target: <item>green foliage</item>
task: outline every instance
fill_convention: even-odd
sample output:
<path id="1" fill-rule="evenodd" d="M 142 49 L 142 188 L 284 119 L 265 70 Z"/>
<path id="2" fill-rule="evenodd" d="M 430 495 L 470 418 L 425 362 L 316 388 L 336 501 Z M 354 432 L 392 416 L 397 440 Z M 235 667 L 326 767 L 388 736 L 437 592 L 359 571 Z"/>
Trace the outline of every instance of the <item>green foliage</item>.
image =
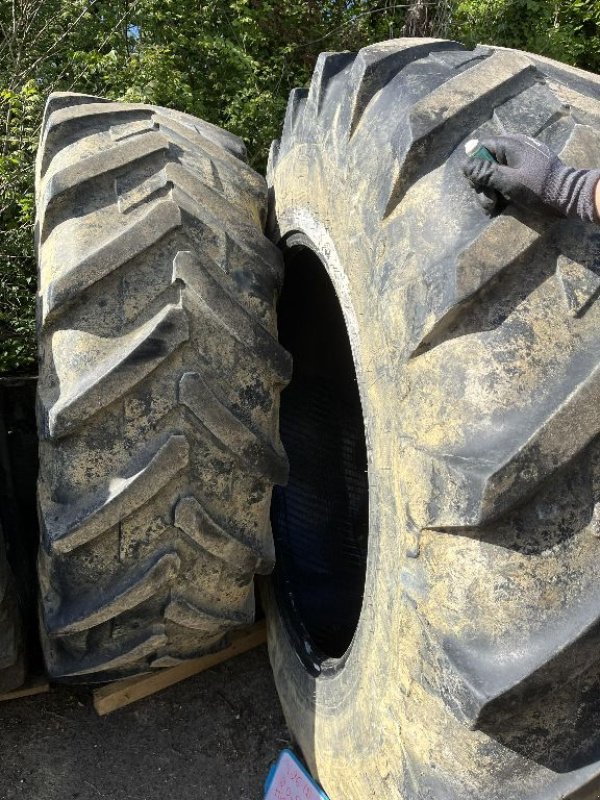
<path id="1" fill-rule="evenodd" d="M 318 53 L 324 50 L 356 50 L 373 42 L 402 35 L 405 24 L 412 31 L 421 24 L 427 34 L 445 34 L 472 43 L 483 41 L 530 50 L 600 72 L 600 4 L 594 0 L 437 0 L 437 5 L 421 6 L 417 15 L 407 19 L 407 0 L 251 0 L 0 0 L 0 372 L 35 370 L 35 297 L 36 275 L 32 232 L 34 216 L 33 168 L 42 110 L 46 95 L 55 90 L 79 91 L 115 99 L 153 103 L 184 110 L 230 130 L 245 139 L 251 164 L 262 171 L 271 139 L 278 136 L 290 88 L 308 84 Z M 451 29 L 446 30 L 451 10 L 454 16 Z"/>
<path id="2" fill-rule="evenodd" d="M 486 43 L 525 50 L 539 54 L 595 72 L 600 72 L 600 3 L 596 0 L 455 0 L 453 27 L 454 36 L 467 44 Z"/>
<path id="3" fill-rule="evenodd" d="M 50 91 L 78 91 L 121 100 L 154 103 L 192 113 L 242 136 L 247 143 L 250 162 L 257 169 L 263 168 L 271 139 L 278 135 L 290 88 L 307 83 L 318 53 L 324 49 L 353 49 L 400 33 L 406 8 L 385 0 L 378 4 L 357 0 L 0 0 L 0 124 L 2 133 L 0 163 L 0 372 L 35 370 L 35 301 L 36 271 L 33 247 L 34 196 L 33 167 L 43 104 Z"/>
<path id="4" fill-rule="evenodd" d="M 0 372 L 26 367 L 35 357 L 35 302 L 36 272 L 32 254 L 32 228 L 34 216 L 34 200 L 32 184 L 32 167 L 37 141 L 37 129 L 43 104 L 43 97 L 34 81 L 28 80 L 16 91 L 7 88 L 0 92 L 0 107 L 5 125 L 4 137 L 0 154 L 0 234 L 2 244 L 0 254 Z"/>

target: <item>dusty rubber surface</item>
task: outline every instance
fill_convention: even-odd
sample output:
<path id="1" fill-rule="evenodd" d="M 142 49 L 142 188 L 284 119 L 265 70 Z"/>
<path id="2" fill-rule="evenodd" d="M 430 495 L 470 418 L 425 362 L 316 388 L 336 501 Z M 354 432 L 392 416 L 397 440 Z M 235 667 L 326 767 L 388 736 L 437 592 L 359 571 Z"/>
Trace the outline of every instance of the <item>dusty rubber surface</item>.
<path id="1" fill-rule="evenodd" d="M 343 655 L 333 634 L 323 643 L 323 631 L 341 630 L 348 617 L 338 612 L 342 583 L 325 607 L 303 603 L 305 580 L 292 581 L 302 565 L 324 598 L 334 573 L 324 545 L 336 538 L 327 528 L 305 558 L 304 519 L 335 519 L 326 495 L 317 510 L 305 476 L 327 463 L 312 444 L 321 416 L 318 403 L 288 449 L 291 467 L 286 510 L 274 526 L 280 591 L 266 594 L 271 659 L 286 718 L 309 763 L 332 800 L 555 800 L 597 798 L 600 779 L 600 685 L 598 671 L 600 624 L 598 539 L 600 506 L 600 379 L 599 228 L 563 219 L 538 218 L 507 205 L 486 216 L 460 168 L 465 141 L 492 133 L 526 133 L 543 141 L 569 165 L 590 169 L 600 165 L 600 77 L 519 52 L 481 46 L 469 52 L 456 43 L 412 38 L 379 43 L 357 53 L 321 54 L 310 87 L 292 91 L 280 141 L 272 145 L 268 177 L 271 200 L 269 234 L 285 251 L 286 277 L 296 267 L 306 279 L 311 262 L 302 249 L 317 256 L 333 285 L 342 310 L 355 366 L 368 455 L 369 530 L 362 610 L 341 641 L 353 640 Z M 296 358 L 290 393 L 301 378 Z M 332 341 L 331 329 L 316 343 Z M 359 524 L 350 533 L 361 542 Z"/>
<path id="2" fill-rule="evenodd" d="M 271 676 L 264 646 L 247 654 L 102 719 L 94 713 L 89 689 L 54 688 L 51 694 L 0 705 L 0 799 L 5 800 L 135 800 L 258 800 L 270 763 L 289 742 Z"/>

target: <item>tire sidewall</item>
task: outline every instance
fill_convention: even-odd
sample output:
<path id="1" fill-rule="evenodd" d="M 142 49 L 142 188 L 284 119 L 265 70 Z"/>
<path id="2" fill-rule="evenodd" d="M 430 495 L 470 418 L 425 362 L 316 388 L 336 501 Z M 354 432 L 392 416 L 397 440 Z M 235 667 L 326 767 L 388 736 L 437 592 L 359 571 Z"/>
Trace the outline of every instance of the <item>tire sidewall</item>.
<path id="1" fill-rule="evenodd" d="M 359 620 L 351 646 L 341 658 L 324 662 L 319 673 L 306 668 L 305 655 L 297 653 L 298 639 L 290 631 L 290 622 L 279 603 L 274 579 L 261 581 L 261 592 L 268 622 L 269 655 L 287 722 L 312 770 L 331 793 L 335 787 L 340 798 L 357 792 L 370 797 L 370 765 L 390 760 L 388 778 L 391 786 L 399 786 L 404 768 L 397 757 L 398 731 L 392 719 L 381 710 L 400 702 L 400 690 L 408 679 L 395 674 L 407 666 L 402 660 L 388 657 L 400 647 L 398 623 L 405 614 L 397 587 L 397 551 L 403 538 L 398 530 L 400 514 L 393 482 L 394 452 L 382 431 L 390 427 L 384 416 L 385 403 L 381 404 L 385 382 L 375 371 L 377 346 L 372 339 L 376 326 L 370 327 L 364 301 L 369 296 L 368 287 L 355 276 L 368 277 L 368 264 L 358 259 L 349 264 L 341 258 L 335 229 L 321 203 L 309 199 L 325 199 L 316 187 L 338 183 L 323 180 L 323 163 L 318 152 L 300 145 L 289 157 L 311 165 L 303 171 L 304 185 L 295 184 L 289 194 L 284 190 L 276 194 L 276 230 L 271 235 L 285 251 L 287 242 L 295 233 L 307 238 L 322 262 L 333 285 L 343 313 L 353 355 L 362 408 L 367 448 L 369 491 L 369 543 L 363 602 Z M 388 576 L 385 553 L 391 554 L 396 568 Z M 282 166 L 282 173 L 293 175 L 297 166 Z"/>

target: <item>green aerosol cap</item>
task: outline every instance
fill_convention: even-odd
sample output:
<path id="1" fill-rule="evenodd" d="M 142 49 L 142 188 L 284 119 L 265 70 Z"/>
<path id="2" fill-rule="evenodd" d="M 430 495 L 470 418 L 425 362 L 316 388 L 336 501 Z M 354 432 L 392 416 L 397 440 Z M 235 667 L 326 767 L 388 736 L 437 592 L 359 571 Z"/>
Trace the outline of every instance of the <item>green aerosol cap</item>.
<path id="1" fill-rule="evenodd" d="M 496 159 L 490 151 L 480 143 L 479 139 L 471 139 L 465 143 L 465 152 L 469 158 L 477 158 L 491 162 L 496 164 Z"/>

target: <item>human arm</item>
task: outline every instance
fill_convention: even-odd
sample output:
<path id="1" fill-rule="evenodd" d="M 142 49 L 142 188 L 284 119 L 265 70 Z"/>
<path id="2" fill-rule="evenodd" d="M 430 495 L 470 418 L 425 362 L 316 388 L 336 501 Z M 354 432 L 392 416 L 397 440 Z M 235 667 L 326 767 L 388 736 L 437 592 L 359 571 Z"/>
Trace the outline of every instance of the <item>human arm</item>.
<path id="1" fill-rule="evenodd" d="M 541 212 L 553 212 L 567 217 L 580 219 L 586 222 L 600 223 L 600 169 L 584 170 L 566 166 L 545 144 L 523 135 L 506 135 L 481 140 L 480 144 L 489 150 L 495 158 L 495 162 L 486 161 L 476 157 L 466 159 L 463 163 L 463 172 L 477 189 L 495 190 L 507 199 L 521 206 L 532 208 Z"/>

